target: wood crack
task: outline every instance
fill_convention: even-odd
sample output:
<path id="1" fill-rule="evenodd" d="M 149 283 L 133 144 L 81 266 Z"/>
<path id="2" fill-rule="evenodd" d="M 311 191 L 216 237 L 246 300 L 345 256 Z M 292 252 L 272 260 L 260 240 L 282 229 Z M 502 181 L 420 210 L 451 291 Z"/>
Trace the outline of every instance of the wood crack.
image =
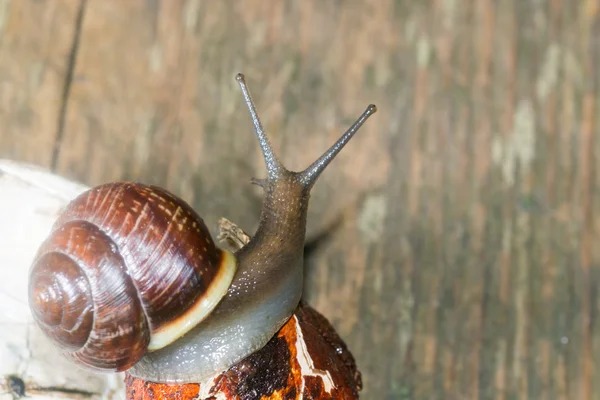
<path id="1" fill-rule="evenodd" d="M 62 93 L 60 111 L 59 110 L 57 129 L 53 149 L 50 167 L 52 172 L 56 172 L 60 153 L 61 146 L 64 134 L 64 130 L 68 103 L 76 62 L 80 41 L 82 28 L 87 1 L 88 0 L 80 0 L 80 2 L 76 19 L 73 40 L 69 56 L 66 74 Z"/>

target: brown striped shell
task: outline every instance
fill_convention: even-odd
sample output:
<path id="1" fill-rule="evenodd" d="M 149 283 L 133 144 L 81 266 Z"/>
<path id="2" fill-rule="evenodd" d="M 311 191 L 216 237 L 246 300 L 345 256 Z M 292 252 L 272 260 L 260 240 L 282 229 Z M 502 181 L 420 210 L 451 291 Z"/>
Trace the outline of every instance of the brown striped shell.
<path id="1" fill-rule="evenodd" d="M 57 220 L 50 235 L 39 248 L 30 272 L 29 301 L 36 322 L 48 336 L 75 360 L 95 369 L 117 371 L 128 369 L 148 351 L 162 348 L 187 332 L 210 313 L 226 293 L 235 273 L 236 263 L 234 254 L 216 247 L 203 221 L 188 204 L 161 188 L 135 183 L 110 183 L 88 190 L 71 202 Z"/>

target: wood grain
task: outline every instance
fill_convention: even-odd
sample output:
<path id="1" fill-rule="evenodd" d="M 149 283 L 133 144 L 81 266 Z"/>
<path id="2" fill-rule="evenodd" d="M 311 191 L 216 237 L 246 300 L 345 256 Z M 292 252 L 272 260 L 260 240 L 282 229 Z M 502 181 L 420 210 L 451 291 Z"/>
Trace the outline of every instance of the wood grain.
<path id="1" fill-rule="evenodd" d="M 59 128 L 59 116 L 64 102 L 66 79 L 69 73 L 70 59 L 78 7 L 78 3 L 74 1 L 23 1 L 25 2 L 2 0 L 0 4 L 0 119 L 1 123 L 0 146 L 4 155 L 50 167 Z"/>
<path id="2" fill-rule="evenodd" d="M 314 190 L 309 219 L 306 300 L 331 321 L 354 354 L 364 382 L 363 398 L 600 399 L 600 328 L 597 321 L 600 262 L 599 124 L 600 21 L 598 0 L 414 1 L 353 0 L 342 2 L 183 1 L 0 0 L 0 156 L 52 165 L 59 174 L 92 185 L 115 179 L 135 179 L 166 187 L 192 203 L 215 233 L 218 218 L 227 217 L 251 233 L 256 225 L 261 192 L 248 183 L 251 176 L 264 177 L 264 168 L 234 76 L 244 71 L 273 146 L 288 167 L 299 170 L 327 148 L 370 102 L 380 109 L 330 167 Z"/>

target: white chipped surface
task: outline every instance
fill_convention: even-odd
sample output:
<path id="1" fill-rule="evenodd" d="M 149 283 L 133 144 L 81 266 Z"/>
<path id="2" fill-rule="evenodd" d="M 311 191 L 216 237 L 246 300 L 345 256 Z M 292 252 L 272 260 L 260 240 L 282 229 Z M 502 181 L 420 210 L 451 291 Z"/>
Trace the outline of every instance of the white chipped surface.
<path id="1" fill-rule="evenodd" d="M 509 186 L 514 185 L 517 166 L 520 166 L 522 176 L 527 175 L 535 158 L 535 146 L 536 134 L 535 117 L 532 104 L 530 100 L 521 100 L 514 115 L 513 130 L 506 138 L 499 136 L 495 137 L 492 147 L 492 158 L 495 164 L 500 166 L 505 183 Z"/>
<path id="2" fill-rule="evenodd" d="M 366 198 L 360 211 L 357 224 L 361 237 L 365 242 L 370 244 L 380 241 L 383 235 L 385 220 L 387 212 L 387 197 L 382 194 L 372 194 Z"/>
<path id="3" fill-rule="evenodd" d="M 541 100 L 545 100 L 547 97 L 556 86 L 558 82 L 559 78 L 561 55 L 560 47 L 556 43 L 551 43 L 548 47 L 546 51 L 539 76 L 536 82 L 536 91 L 537 97 Z"/>
<path id="4" fill-rule="evenodd" d="M 325 391 L 330 394 L 335 385 L 329 371 L 317 369 L 315 366 L 304 339 L 301 327 L 298 320 L 295 315 L 291 318 L 295 319 L 297 338 L 296 342 L 297 356 L 297 360 L 299 363 L 301 368 L 302 386 L 299 391 L 301 400 L 302 400 L 305 386 L 305 381 L 304 377 L 309 376 L 319 377 L 322 380 Z"/>
<path id="5" fill-rule="evenodd" d="M 61 356 L 33 324 L 27 304 L 27 287 L 28 269 L 37 248 L 48 232 L 58 213 L 70 200 L 87 188 L 66 180 L 37 167 L 0 159 L 0 277 L 0 362 L 0 400 L 8 400 L 13 398 L 6 385 L 6 376 L 17 375 L 25 381 L 28 396 L 35 399 L 78 398 L 103 399 L 121 399 L 126 397 L 122 374 L 95 374 L 82 370 Z M 62 392 L 58 390 L 46 390 L 50 387 L 74 389 L 95 394 L 90 396 Z"/>
<path id="6" fill-rule="evenodd" d="M 226 396 L 223 392 L 219 391 L 218 393 L 210 393 L 213 387 L 217 381 L 217 379 L 221 373 L 221 372 L 216 373 L 216 374 L 200 383 L 200 388 L 199 393 L 197 399 L 201 400 L 204 399 L 213 398 L 213 396 L 215 400 L 227 400 Z"/>
<path id="7" fill-rule="evenodd" d="M 424 37 L 420 37 L 417 43 L 417 64 L 420 68 L 424 68 L 429 64 L 431 57 L 432 52 L 432 48 L 431 43 L 428 38 Z"/>

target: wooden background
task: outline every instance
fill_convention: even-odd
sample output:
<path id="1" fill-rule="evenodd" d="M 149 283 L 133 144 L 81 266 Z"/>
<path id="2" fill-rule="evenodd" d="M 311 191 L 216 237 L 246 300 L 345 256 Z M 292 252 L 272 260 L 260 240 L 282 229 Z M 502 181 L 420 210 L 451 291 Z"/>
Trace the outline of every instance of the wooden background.
<path id="1" fill-rule="evenodd" d="M 330 167 L 313 191 L 307 251 L 306 299 L 329 318 L 352 349 L 364 375 L 364 399 L 600 399 L 600 333 L 598 284 L 600 280 L 600 222 L 599 125 L 600 21 L 598 0 L 395 0 L 302 1 L 0 0 L 0 156 L 46 166 L 62 175 L 92 185 L 111 180 L 134 179 L 162 185 L 193 203 L 212 228 L 223 215 L 252 233 L 258 218 L 261 191 L 248 183 L 251 176 L 264 177 L 264 166 L 234 74 L 244 72 L 276 151 L 290 168 L 302 169 L 335 140 L 371 101 L 380 109 Z"/>

